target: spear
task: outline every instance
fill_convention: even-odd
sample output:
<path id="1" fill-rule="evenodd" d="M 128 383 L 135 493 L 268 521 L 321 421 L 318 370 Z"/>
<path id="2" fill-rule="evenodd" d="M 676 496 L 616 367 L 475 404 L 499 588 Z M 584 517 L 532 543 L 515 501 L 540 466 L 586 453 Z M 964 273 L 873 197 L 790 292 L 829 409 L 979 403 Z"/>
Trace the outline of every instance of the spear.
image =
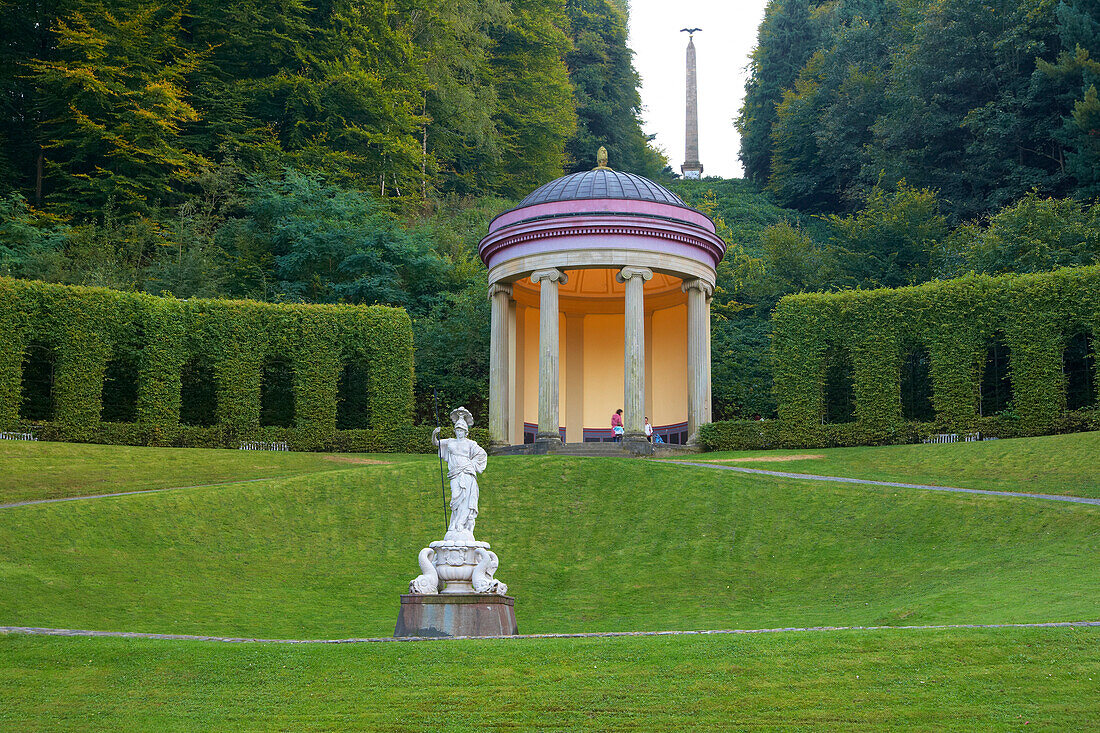
<path id="1" fill-rule="evenodd" d="M 442 504 L 445 528 L 449 526 L 447 514 L 446 489 L 445 475 L 443 465 L 442 451 L 437 446 L 437 453 L 439 460 L 441 483 Z M 437 429 L 441 428 L 440 423 L 438 407 L 438 396 L 437 391 L 433 386 L 433 395 L 435 418 Z"/>

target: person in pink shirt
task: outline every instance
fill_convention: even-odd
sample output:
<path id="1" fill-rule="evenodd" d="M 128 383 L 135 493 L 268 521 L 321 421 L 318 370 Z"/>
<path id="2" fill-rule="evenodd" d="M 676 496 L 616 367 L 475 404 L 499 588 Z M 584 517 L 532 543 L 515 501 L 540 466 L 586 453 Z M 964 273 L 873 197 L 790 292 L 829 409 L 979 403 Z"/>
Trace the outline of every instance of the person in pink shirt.
<path id="1" fill-rule="evenodd" d="M 611 425 L 614 435 L 615 442 L 621 442 L 624 433 L 622 415 L 623 410 L 618 408 L 611 418 Z"/>

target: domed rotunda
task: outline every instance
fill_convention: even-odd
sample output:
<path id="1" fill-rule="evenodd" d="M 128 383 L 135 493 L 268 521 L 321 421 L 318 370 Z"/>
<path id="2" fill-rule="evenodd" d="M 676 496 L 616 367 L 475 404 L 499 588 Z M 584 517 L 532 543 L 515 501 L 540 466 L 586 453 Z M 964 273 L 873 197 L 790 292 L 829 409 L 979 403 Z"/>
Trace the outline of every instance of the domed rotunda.
<path id="1" fill-rule="evenodd" d="M 624 443 L 645 444 L 645 417 L 666 443 L 695 443 L 699 425 L 710 421 L 710 299 L 725 246 L 711 220 L 664 187 L 641 176 L 615 171 L 606 166 L 606 152 L 601 148 L 598 168 L 565 176 L 537 188 L 515 208 L 494 218 L 478 250 L 488 270 L 489 294 L 492 303 L 489 414 L 489 429 L 494 447 L 532 443 L 550 450 L 563 441 L 571 443 L 612 440 L 611 415 L 623 409 Z"/>

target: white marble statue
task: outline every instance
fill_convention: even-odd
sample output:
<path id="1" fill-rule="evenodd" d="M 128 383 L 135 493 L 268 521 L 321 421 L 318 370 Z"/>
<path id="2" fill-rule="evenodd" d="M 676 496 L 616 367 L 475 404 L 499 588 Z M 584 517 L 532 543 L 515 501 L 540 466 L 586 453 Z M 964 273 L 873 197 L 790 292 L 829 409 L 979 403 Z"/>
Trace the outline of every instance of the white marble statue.
<path id="1" fill-rule="evenodd" d="M 451 490 L 451 516 L 445 540 L 474 540 L 474 527 L 478 512 L 479 489 L 476 477 L 487 468 L 487 454 L 476 442 L 468 438 L 469 427 L 473 424 L 472 414 L 463 406 L 449 413 L 454 425 L 456 439 L 439 439 L 440 427 L 434 430 L 432 436 L 433 445 L 437 447 L 440 455 L 447 463 Z"/>
<path id="2" fill-rule="evenodd" d="M 409 593 L 414 595 L 455 594 L 481 594 L 506 595 L 508 586 L 493 577 L 499 564 L 496 554 L 490 551 L 490 544 L 474 539 L 474 527 L 478 512 L 479 489 L 476 477 L 487 468 L 487 454 L 476 442 L 468 438 L 469 429 L 473 422 L 473 415 L 461 406 L 450 413 L 457 438 L 440 440 L 438 427 L 433 433 L 432 441 L 447 464 L 451 490 L 451 516 L 444 540 L 433 542 L 419 553 L 420 575 L 410 582 Z"/>

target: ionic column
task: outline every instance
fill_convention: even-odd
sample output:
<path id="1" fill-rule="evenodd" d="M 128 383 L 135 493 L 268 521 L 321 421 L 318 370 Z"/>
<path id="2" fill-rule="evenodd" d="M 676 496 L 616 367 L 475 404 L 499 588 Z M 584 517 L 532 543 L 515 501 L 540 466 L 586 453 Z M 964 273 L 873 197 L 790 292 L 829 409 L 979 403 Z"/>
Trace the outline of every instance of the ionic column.
<path id="1" fill-rule="evenodd" d="M 709 420 L 709 397 L 710 393 L 709 376 L 710 375 L 708 299 L 713 292 L 713 287 L 706 281 L 699 279 L 684 282 L 682 288 L 688 297 L 688 424 L 689 444 L 697 444 L 699 427 Z"/>
<path id="2" fill-rule="evenodd" d="M 558 284 L 568 282 L 566 274 L 554 267 L 534 272 L 531 276 L 532 283 L 541 284 L 540 301 L 538 430 L 535 440 L 560 442 L 559 399 L 559 309 Z"/>
<path id="3" fill-rule="evenodd" d="M 711 314 L 712 292 L 705 298 L 705 311 L 704 320 L 706 324 L 706 333 L 704 343 L 703 354 L 705 361 L 705 367 L 706 375 L 705 382 L 706 386 L 705 409 L 703 423 L 708 423 L 713 422 L 712 405 L 712 361 L 711 346 L 712 342 L 711 323 Z"/>
<path id="4" fill-rule="evenodd" d="M 508 320 L 509 302 L 512 292 L 511 284 L 495 283 L 489 287 L 489 296 L 491 303 L 491 327 L 489 405 L 489 430 L 492 445 L 508 445 L 508 413 L 509 409 L 508 390 L 509 383 L 508 366 Z"/>
<path id="5" fill-rule="evenodd" d="M 584 313 L 568 312 L 565 315 L 565 351 L 564 355 L 566 395 L 565 404 L 565 413 L 566 441 L 576 443 L 583 442 L 584 369 Z"/>
<path id="6" fill-rule="evenodd" d="M 624 355 L 624 440 L 645 440 L 644 428 L 645 392 L 645 348 L 644 283 L 653 277 L 651 269 L 629 266 L 622 268 L 615 279 L 625 284 L 624 330 L 625 334 Z"/>
<path id="7" fill-rule="evenodd" d="M 513 299 L 510 305 L 510 329 L 509 370 L 512 381 L 510 388 L 510 411 L 511 443 L 518 445 L 524 444 L 525 424 L 525 388 L 526 354 L 525 335 L 526 307 L 519 304 Z"/>

